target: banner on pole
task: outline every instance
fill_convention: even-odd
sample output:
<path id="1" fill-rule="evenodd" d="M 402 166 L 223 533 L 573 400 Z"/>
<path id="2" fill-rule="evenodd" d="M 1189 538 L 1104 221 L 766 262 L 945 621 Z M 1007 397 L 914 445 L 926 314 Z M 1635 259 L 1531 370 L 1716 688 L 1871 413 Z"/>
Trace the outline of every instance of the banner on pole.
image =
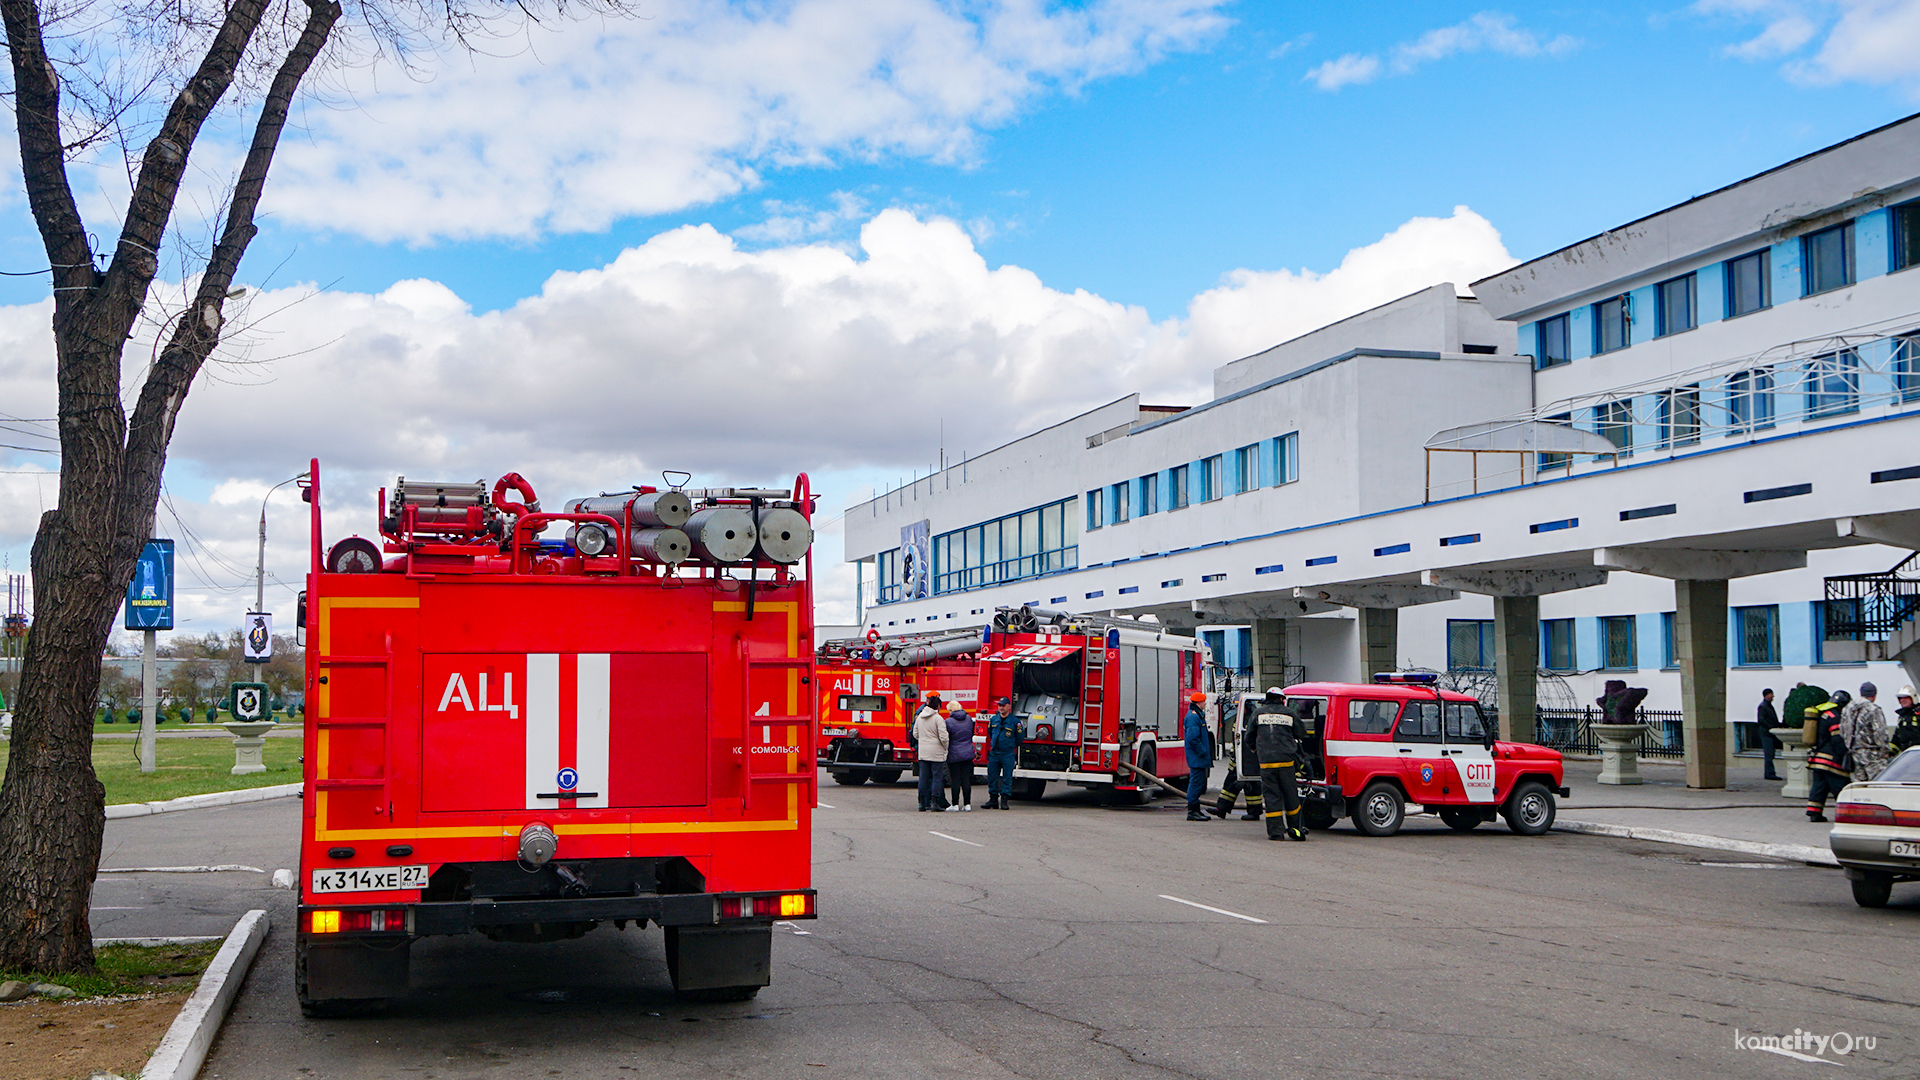
<path id="1" fill-rule="evenodd" d="M 250 612 L 246 616 L 243 649 L 243 659 L 250 663 L 266 663 L 272 659 L 272 613 Z"/>
<path id="2" fill-rule="evenodd" d="M 140 555 L 127 591 L 124 628 L 128 630 L 174 630 L 174 542 L 169 539 L 149 539 Z"/>

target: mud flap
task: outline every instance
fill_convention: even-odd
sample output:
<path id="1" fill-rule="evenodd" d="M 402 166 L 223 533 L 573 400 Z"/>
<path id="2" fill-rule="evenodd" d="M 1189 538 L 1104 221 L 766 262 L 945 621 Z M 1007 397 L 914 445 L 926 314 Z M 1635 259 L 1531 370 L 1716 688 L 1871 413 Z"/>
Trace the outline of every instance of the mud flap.
<path id="1" fill-rule="evenodd" d="M 408 990 L 410 973 L 410 950 L 408 941 L 384 942 L 336 942 L 320 943 L 304 938 L 297 946 L 300 952 L 298 995 L 304 1002 L 381 999 L 403 995 Z"/>
<path id="2" fill-rule="evenodd" d="M 667 926 L 665 930 L 665 949 L 670 978 L 677 991 L 767 986 L 770 981 L 771 926 L 719 927 Z"/>

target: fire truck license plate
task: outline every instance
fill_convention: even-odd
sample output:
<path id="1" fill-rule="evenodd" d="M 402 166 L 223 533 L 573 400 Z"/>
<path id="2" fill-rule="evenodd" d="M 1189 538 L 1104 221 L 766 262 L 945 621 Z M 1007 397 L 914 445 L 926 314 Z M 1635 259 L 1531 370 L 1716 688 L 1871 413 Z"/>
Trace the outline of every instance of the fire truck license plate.
<path id="1" fill-rule="evenodd" d="M 428 869 L 425 864 L 396 866 L 320 869 L 312 872 L 311 893 L 405 890 L 426 888 L 428 882 Z"/>

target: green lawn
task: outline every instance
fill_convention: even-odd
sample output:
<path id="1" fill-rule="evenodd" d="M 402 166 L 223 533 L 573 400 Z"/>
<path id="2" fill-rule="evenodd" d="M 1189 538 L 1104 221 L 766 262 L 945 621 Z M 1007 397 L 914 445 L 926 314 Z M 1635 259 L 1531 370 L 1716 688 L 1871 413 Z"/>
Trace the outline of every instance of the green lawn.
<path id="1" fill-rule="evenodd" d="M 233 743 L 228 739 L 156 739 L 156 772 L 143 775 L 138 770 L 137 740 L 95 741 L 93 766 L 106 789 L 107 804 L 157 801 L 188 795 L 299 782 L 302 778 L 302 738 L 270 738 L 265 741 L 264 760 L 267 772 L 235 777 L 229 771 L 234 763 Z M 0 743 L 0 774 L 4 771 L 11 747 Z"/>
<path id="2" fill-rule="evenodd" d="M 30 982 L 48 982 L 70 987 L 84 997 L 93 997 L 191 989 L 220 947 L 221 941 L 196 944 L 172 944 L 155 947 L 128 945 L 104 945 L 95 949 L 96 973 L 89 975 L 50 975 L 25 972 L 0 971 L 0 981 L 15 979 Z"/>

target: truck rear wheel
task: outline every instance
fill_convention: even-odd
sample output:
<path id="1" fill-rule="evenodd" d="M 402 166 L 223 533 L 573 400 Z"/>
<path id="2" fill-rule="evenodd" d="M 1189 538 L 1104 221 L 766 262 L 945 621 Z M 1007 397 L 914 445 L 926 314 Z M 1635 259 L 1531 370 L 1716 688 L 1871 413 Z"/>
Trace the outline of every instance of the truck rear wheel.
<path id="1" fill-rule="evenodd" d="M 1027 801 L 1037 801 L 1043 797 L 1047 781 L 1040 779 L 1018 778 L 1012 781 L 1011 791 L 1012 797 Z"/>
<path id="2" fill-rule="evenodd" d="M 832 777 L 835 783 L 844 786 L 856 786 L 866 784 L 873 774 L 869 769 L 851 769 L 832 773 Z"/>
<path id="3" fill-rule="evenodd" d="M 1114 790 L 1113 795 L 1115 802 L 1124 805 L 1146 806 L 1152 802 L 1157 792 L 1158 785 L 1142 776 L 1134 775 L 1130 778 L 1139 785 L 1135 791 Z M 1158 775 L 1157 750 L 1153 745 L 1142 745 L 1137 751 L 1134 764 L 1147 773 Z"/>
<path id="4" fill-rule="evenodd" d="M 901 770 L 876 770 L 872 772 L 872 781 L 877 785 L 889 785 L 897 783 L 903 774 Z"/>
<path id="5" fill-rule="evenodd" d="M 404 941 L 379 949 L 363 945 L 311 947 L 304 938 L 296 942 L 295 967 L 296 994 L 303 1016 L 310 1018 L 348 1018 L 372 1015 L 384 1009 L 388 994 L 405 992 L 408 978 L 408 944 Z"/>

